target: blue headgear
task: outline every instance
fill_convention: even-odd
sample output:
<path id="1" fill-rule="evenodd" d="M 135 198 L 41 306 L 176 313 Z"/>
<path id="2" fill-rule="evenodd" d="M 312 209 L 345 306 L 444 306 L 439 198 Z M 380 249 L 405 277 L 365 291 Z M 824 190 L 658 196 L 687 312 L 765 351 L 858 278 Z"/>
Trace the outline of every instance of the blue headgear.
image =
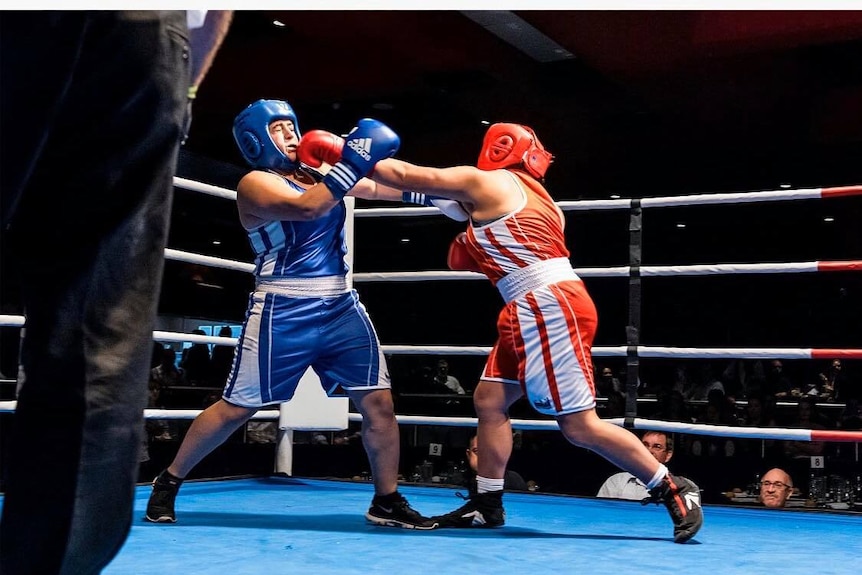
<path id="1" fill-rule="evenodd" d="M 233 126 L 233 136 L 244 159 L 254 168 L 289 170 L 294 170 L 299 162 L 290 160 L 284 153 L 275 146 L 269 134 L 269 124 L 276 120 L 289 120 L 293 122 L 297 138 L 301 137 L 296 115 L 291 106 L 285 101 L 260 99 L 247 107 L 235 118 Z"/>

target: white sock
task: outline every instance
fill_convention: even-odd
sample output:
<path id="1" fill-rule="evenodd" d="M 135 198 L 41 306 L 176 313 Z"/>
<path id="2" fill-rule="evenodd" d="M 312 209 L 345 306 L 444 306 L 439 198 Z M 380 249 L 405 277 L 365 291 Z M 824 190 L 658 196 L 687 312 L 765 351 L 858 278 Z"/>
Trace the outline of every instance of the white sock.
<path id="1" fill-rule="evenodd" d="M 658 486 L 669 472 L 665 465 L 661 464 L 658 469 L 650 481 L 646 484 L 648 489 L 651 490 Z"/>
<path id="2" fill-rule="evenodd" d="M 503 490 L 504 486 L 504 478 L 496 479 L 491 479 L 480 476 L 477 476 L 477 493 L 484 493 Z"/>

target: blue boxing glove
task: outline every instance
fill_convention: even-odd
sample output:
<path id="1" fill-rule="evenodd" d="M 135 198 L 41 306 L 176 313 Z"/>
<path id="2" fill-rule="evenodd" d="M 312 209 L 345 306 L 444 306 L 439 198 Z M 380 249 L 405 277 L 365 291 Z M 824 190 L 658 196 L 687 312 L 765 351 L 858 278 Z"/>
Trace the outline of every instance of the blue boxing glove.
<path id="1" fill-rule="evenodd" d="M 322 180 L 335 198 L 342 199 L 360 179 L 370 173 L 378 161 L 393 156 L 400 147 L 400 138 L 396 133 L 383 123 L 369 118 L 364 118 L 358 122 L 345 139 L 341 160 L 337 162 Z"/>
<path id="2" fill-rule="evenodd" d="M 437 207 L 444 215 L 453 220 L 461 222 L 465 222 L 469 220 L 470 216 L 460 203 L 454 200 L 412 191 L 403 191 L 402 196 L 402 202 L 407 203 L 420 205 Z"/>

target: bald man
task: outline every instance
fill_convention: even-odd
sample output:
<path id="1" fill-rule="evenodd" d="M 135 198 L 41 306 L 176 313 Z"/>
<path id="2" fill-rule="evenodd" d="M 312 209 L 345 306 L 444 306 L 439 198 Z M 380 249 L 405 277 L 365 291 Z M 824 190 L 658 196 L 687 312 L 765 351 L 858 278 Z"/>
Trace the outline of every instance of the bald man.
<path id="1" fill-rule="evenodd" d="M 773 468 L 766 473 L 761 480 L 760 489 L 760 500 L 765 507 L 772 508 L 784 508 L 787 500 L 792 493 L 793 489 L 793 483 L 792 479 L 788 473 L 782 469 L 778 468 Z"/>

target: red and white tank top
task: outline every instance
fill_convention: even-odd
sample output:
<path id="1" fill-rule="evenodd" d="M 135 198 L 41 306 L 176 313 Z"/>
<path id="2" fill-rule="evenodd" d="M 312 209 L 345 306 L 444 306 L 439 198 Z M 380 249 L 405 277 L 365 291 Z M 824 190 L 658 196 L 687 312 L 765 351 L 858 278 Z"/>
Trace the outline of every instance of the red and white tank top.
<path id="1" fill-rule="evenodd" d="M 472 225 L 467 229 L 466 247 L 494 286 L 507 275 L 537 263 L 562 258 L 568 260 L 570 253 L 565 243 L 563 214 L 546 190 L 537 181 L 508 170 L 524 197 L 523 202 L 516 210 L 487 224 L 479 226 Z"/>

